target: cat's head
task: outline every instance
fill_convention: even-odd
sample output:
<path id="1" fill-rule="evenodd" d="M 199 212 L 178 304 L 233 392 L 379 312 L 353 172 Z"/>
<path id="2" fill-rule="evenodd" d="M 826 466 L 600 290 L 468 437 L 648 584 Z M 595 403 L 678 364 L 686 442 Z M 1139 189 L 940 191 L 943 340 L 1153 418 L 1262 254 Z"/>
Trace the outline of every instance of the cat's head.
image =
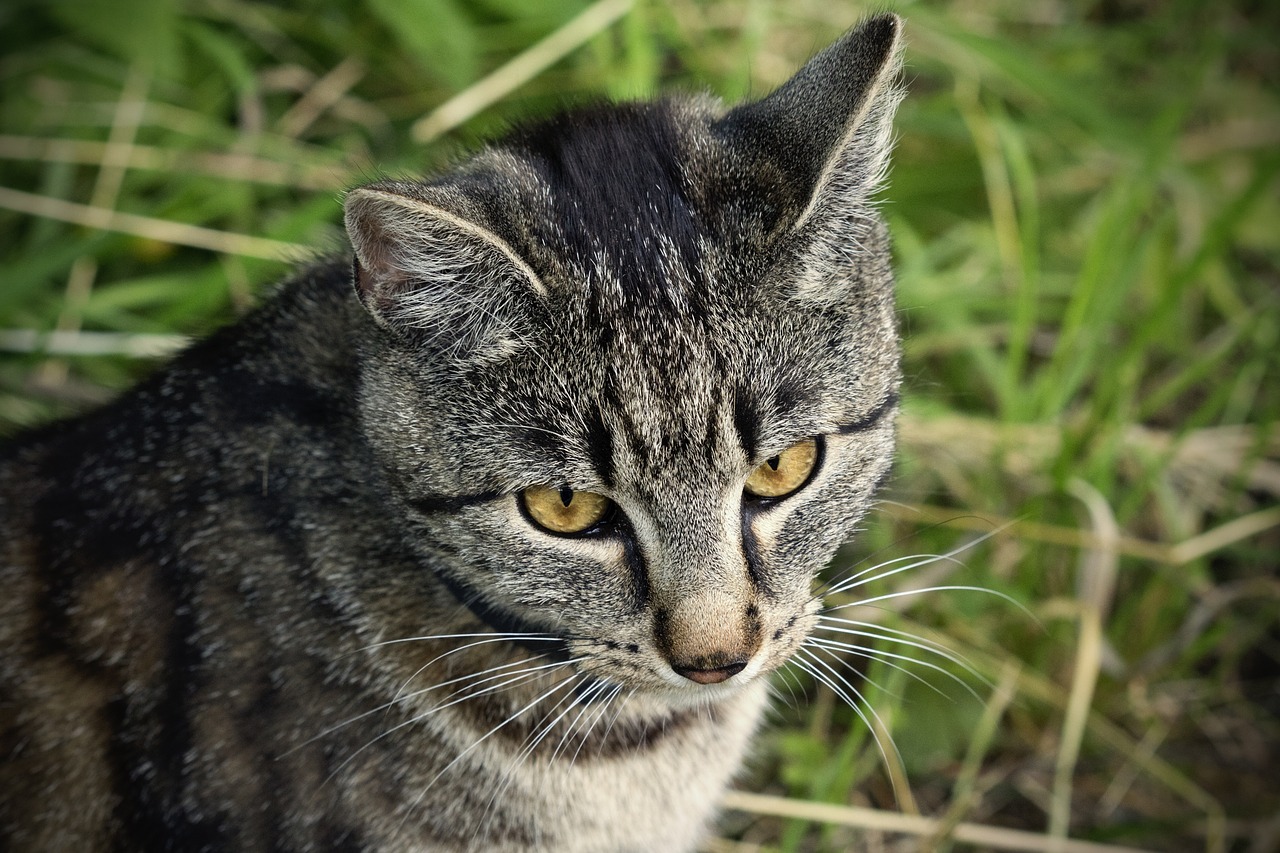
<path id="1" fill-rule="evenodd" d="M 445 175 L 425 182 L 385 181 L 355 190 L 346 199 L 346 224 L 356 252 L 356 292 L 383 331 L 365 373 L 363 406 L 367 432 L 395 486 L 406 529 L 452 592 L 498 630 L 552 633 L 565 639 L 582 672 L 672 698 L 715 698 L 784 663 L 813 624 L 812 578 L 851 532 L 890 465 L 899 373 L 887 236 L 872 199 L 886 166 L 896 103 L 900 21 L 886 15 L 864 22 L 765 99 L 725 111 L 707 98 L 589 108 L 516 131 Z"/>

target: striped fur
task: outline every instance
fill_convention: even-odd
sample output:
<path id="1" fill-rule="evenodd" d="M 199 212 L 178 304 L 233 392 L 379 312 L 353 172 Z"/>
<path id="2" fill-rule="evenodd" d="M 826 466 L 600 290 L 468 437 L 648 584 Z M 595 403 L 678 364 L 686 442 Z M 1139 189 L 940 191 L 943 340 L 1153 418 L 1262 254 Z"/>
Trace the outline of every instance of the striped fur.
<path id="1" fill-rule="evenodd" d="M 450 172 L 423 182 L 384 181 L 350 192 L 345 215 L 356 257 L 303 269 L 254 314 L 203 342 L 104 409 L 18 437 L 0 450 L 0 850 L 307 850 L 682 851 L 698 844 L 764 710 L 766 675 L 788 660 L 815 623 L 811 579 L 861 517 L 890 464 L 899 375 L 886 231 L 871 202 L 887 158 L 900 25 L 887 15 L 867 22 L 817 58 L 772 97 L 728 111 L 705 97 L 591 108 L 514 131 Z M 519 491 L 534 484 L 603 493 L 618 509 L 597 530 L 571 537 L 540 530 L 521 509 Z M 799 491 L 778 500 L 746 501 L 742 486 L 751 470 L 797 441 L 817 437 L 819 466 Z M 739 667 L 719 683 L 700 683 L 679 672 L 723 669 Z"/>

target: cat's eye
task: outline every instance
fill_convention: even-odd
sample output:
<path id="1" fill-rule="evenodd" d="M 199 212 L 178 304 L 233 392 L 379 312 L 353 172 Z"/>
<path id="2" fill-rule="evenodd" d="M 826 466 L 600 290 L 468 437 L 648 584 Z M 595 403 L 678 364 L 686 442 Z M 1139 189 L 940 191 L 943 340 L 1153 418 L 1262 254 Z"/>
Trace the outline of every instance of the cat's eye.
<path id="1" fill-rule="evenodd" d="M 609 499 L 601 495 L 585 491 L 576 491 L 567 487 L 554 488 L 539 486 L 525 488 L 520 494 L 520 500 L 527 516 L 538 526 L 553 533 L 568 535 L 582 533 L 591 529 L 609 516 L 613 505 Z"/>
<path id="2" fill-rule="evenodd" d="M 747 479 L 744 486 L 745 493 L 751 498 L 779 498 L 794 492 L 807 481 L 815 466 L 818 458 L 818 439 L 810 438 L 798 442 L 775 456 L 769 458 L 752 472 Z"/>

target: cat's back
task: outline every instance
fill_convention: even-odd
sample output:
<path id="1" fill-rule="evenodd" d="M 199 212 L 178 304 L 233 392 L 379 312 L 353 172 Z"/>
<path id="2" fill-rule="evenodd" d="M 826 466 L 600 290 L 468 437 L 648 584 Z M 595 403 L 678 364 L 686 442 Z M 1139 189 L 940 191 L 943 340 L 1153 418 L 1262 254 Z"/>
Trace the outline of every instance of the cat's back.
<path id="1" fill-rule="evenodd" d="M 191 714 L 183 702 L 204 651 L 216 638 L 197 636 L 193 603 L 213 596 L 221 568 L 255 560 L 265 567 L 283 565 L 284 495 L 300 495 L 353 453 L 348 401 L 354 392 L 354 338 L 344 264 L 324 264 L 300 274 L 255 315 L 201 343 L 118 400 L 79 418 L 26 432 L 0 445 L 0 655 L 0 821 L 12 849 L 96 849 L 108 838 L 129 834 L 121 792 L 167 772 L 129 756 L 179 747 Z"/>

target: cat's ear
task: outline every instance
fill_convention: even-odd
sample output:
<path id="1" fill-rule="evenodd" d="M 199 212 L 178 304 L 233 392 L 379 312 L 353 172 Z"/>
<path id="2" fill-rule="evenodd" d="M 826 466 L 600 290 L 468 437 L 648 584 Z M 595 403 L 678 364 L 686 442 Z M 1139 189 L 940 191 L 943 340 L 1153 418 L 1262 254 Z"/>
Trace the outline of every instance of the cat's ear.
<path id="1" fill-rule="evenodd" d="M 353 189 L 345 199 L 345 226 L 356 254 L 355 287 L 361 302 L 380 324 L 404 333 L 423 336 L 461 357 L 483 354 L 494 356 L 512 353 L 520 343 L 531 300 L 547 295 L 543 283 L 508 243 L 474 217 L 422 198 L 389 183 Z"/>
<path id="2" fill-rule="evenodd" d="M 903 93 L 896 81 L 901 62 L 902 22 L 896 15 L 886 14 L 866 20 L 808 62 L 797 74 L 766 98 L 731 110 L 717 124 L 718 131 L 736 148 L 767 159 L 781 168 L 794 192 L 798 213 L 791 227 L 794 233 L 824 218 L 846 219 L 876 192 L 887 168 L 892 139 L 891 121 Z"/>

